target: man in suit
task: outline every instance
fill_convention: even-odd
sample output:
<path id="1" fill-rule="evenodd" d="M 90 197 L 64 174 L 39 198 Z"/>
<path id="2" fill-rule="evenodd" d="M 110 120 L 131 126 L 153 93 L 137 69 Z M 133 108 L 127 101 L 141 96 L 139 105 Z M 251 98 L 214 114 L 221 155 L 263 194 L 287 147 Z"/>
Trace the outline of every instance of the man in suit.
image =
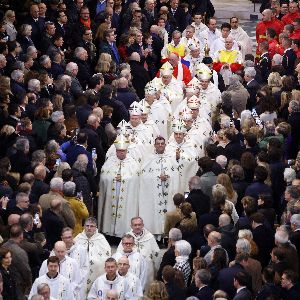
<path id="1" fill-rule="evenodd" d="M 155 7 L 156 5 L 156 1 L 152 0 L 146 0 L 145 3 L 145 7 L 142 11 L 142 12 L 146 18 L 150 27 L 151 26 L 154 24 L 157 17 L 157 12 Z"/>
<path id="2" fill-rule="evenodd" d="M 236 294 L 233 299 L 234 300 L 252 300 L 251 293 L 247 288 L 247 275 L 244 273 L 246 272 L 239 272 L 234 275 L 234 286 L 237 290 Z"/>
<path id="3" fill-rule="evenodd" d="M 200 216 L 210 211 L 210 197 L 203 193 L 201 189 L 201 182 L 200 177 L 196 176 L 193 176 L 189 181 L 189 188 L 190 192 L 187 198 L 186 197 L 186 202 L 189 202 L 192 206 L 193 211 L 196 213 L 197 221 L 198 221 Z"/>
<path id="4" fill-rule="evenodd" d="M 66 49 L 70 46 L 71 34 L 71 30 L 68 22 L 68 18 L 65 12 L 63 11 L 59 11 L 57 17 L 57 21 L 55 24 L 56 29 L 56 33 L 60 34 L 63 38 L 64 39 L 64 43 L 63 48 Z"/>
<path id="5" fill-rule="evenodd" d="M 291 47 L 292 43 L 292 39 L 288 38 L 283 38 L 282 41 L 282 46 L 284 50 L 284 53 L 282 57 L 282 66 L 284 67 L 286 76 L 287 75 L 290 76 L 294 74 L 295 67 L 295 63 L 297 58 L 297 54 L 296 53 Z"/>
<path id="6" fill-rule="evenodd" d="M 182 234 L 179 228 L 172 228 L 169 232 L 169 236 L 168 234 L 169 240 L 169 246 L 168 250 L 164 253 L 159 269 L 157 273 L 157 280 L 162 280 L 162 271 L 165 266 L 169 265 L 173 266 L 175 263 L 176 262 L 175 257 L 175 243 L 180 240 L 182 239 Z"/>
<path id="7" fill-rule="evenodd" d="M 196 295 L 196 297 L 200 300 L 212 300 L 213 298 L 214 290 L 209 287 L 208 284 L 209 284 L 211 279 L 211 275 L 209 271 L 205 269 L 201 269 L 197 271 L 195 277 L 195 284 L 198 289 L 199 289 Z"/>
<path id="8" fill-rule="evenodd" d="M 99 50 L 99 54 L 103 53 L 107 53 L 111 55 L 112 60 L 118 65 L 120 62 L 120 56 L 116 46 L 116 37 L 115 33 L 113 29 L 109 29 L 104 32 L 104 41 L 105 42 L 101 43 Z"/>
<path id="9" fill-rule="evenodd" d="M 256 72 L 255 68 L 253 67 L 247 67 L 246 69 L 245 67 L 244 74 L 245 86 L 250 96 L 248 99 L 247 104 L 247 109 L 252 110 L 252 109 L 256 104 L 256 96 L 257 92 L 260 87 L 259 83 L 255 80 Z"/>
<path id="10" fill-rule="evenodd" d="M 290 239 L 291 243 L 295 245 L 298 254 L 299 260 L 300 262 L 300 214 L 295 214 L 291 217 L 290 221 L 292 233 L 290 235 Z"/>
<path id="11" fill-rule="evenodd" d="M 173 30 L 178 30 L 182 32 L 184 31 L 187 25 L 186 16 L 184 10 L 180 7 L 178 7 L 179 1 L 180 0 L 171 0 L 170 4 L 171 20 L 172 21 L 173 19 L 174 23 L 173 28 L 171 28 L 171 32 L 175 31 Z M 170 23 L 172 23 L 171 21 Z"/>

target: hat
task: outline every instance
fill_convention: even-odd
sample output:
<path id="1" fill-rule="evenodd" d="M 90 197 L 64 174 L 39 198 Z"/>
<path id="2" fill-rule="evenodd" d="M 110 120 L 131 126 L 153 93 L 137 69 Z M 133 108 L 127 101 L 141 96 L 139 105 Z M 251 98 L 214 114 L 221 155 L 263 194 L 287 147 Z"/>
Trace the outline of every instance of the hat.
<path id="1" fill-rule="evenodd" d="M 149 114 L 151 106 L 150 108 L 150 106 L 146 100 L 144 99 L 142 100 L 141 100 L 139 104 L 140 104 L 142 114 Z"/>
<path id="2" fill-rule="evenodd" d="M 179 119 L 175 120 L 175 121 L 172 126 L 172 131 L 175 133 L 186 133 L 187 129 L 186 131 L 185 123 L 182 119 Z"/>
<path id="3" fill-rule="evenodd" d="M 122 134 L 118 135 L 115 141 L 114 142 L 114 143 L 116 150 L 127 150 L 128 146 L 129 148 L 130 143 L 128 139 Z"/>
<path id="4" fill-rule="evenodd" d="M 135 101 L 130 105 L 129 110 L 130 116 L 140 116 L 142 112 L 141 113 L 141 108 L 138 102 Z"/>
<path id="5" fill-rule="evenodd" d="M 201 84 L 199 80 L 195 77 L 187 84 L 188 89 L 189 88 L 199 89 L 200 88 L 200 84 Z"/>
<path id="6" fill-rule="evenodd" d="M 118 133 L 124 135 L 125 135 L 129 134 L 130 128 L 129 124 L 124 120 L 123 120 L 118 124 L 117 129 L 116 127 Z"/>
<path id="7" fill-rule="evenodd" d="M 179 116 L 180 118 L 185 121 L 192 120 L 192 112 L 190 108 L 186 107 L 184 107 L 181 111 L 180 109 Z"/>
<path id="8" fill-rule="evenodd" d="M 187 106 L 191 109 L 198 109 L 200 105 L 200 101 L 199 98 L 194 95 L 192 97 L 187 100 Z"/>
<path id="9" fill-rule="evenodd" d="M 211 71 L 204 63 L 201 63 L 197 64 L 195 69 L 196 75 L 197 75 L 199 79 L 206 80 L 210 80 L 210 79 L 212 75 Z"/>
<path id="10" fill-rule="evenodd" d="M 147 94 L 154 95 L 157 91 L 158 90 L 156 86 L 155 87 L 155 82 L 150 81 L 150 82 L 147 83 L 144 90 L 145 90 L 145 94 Z"/>
<path id="11" fill-rule="evenodd" d="M 204 57 L 202 61 L 202 63 L 206 64 L 210 64 L 213 63 L 213 59 L 211 57 L 207 56 L 208 57 Z"/>
<path id="12" fill-rule="evenodd" d="M 200 45 L 197 43 L 191 43 L 188 47 L 189 49 L 193 51 L 194 50 L 199 50 L 200 49 Z"/>
<path id="13" fill-rule="evenodd" d="M 160 73 L 162 77 L 163 76 L 172 75 L 173 73 L 173 67 L 168 61 L 164 63 L 160 69 Z"/>

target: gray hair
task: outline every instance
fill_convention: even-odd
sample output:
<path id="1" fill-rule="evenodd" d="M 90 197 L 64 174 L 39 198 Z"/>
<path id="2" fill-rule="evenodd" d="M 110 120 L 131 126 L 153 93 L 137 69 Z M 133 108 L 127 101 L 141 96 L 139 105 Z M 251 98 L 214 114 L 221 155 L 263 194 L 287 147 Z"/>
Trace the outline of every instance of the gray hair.
<path id="1" fill-rule="evenodd" d="M 141 59 L 139 53 L 135 52 L 134 52 L 130 55 L 129 60 L 136 61 L 140 62 Z"/>
<path id="2" fill-rule="evenodd" d="M 85 220 L 84 224 L 89 223 L 87 222 L 92 223 L 96 225 L 97 225 L 97 219 L 93 217 L 89 217 Z"/>
<path id="3" fill-rule="evenodd" d="M 289 103 L 289 107 L 292 111 L 293 112 L 300 112 L 300 103 L 298 101 L 294 100 L 293 100 Z"/>
<path id="4" fill-rule="evenodd" d="M 170 240 L 173 240 L 171 241 L 176 242 L 182 240 L 182 233 L 180 229 L 176 228 L 172 228 L 169 232 L 168 236 Z"/>
<path id="5" fill-rule="evenodd" d="M 210 274 L 209 270 L 205 269 L 201 269 L 196 272 L 196 277 L 200 280 L 202 284 L 209 284 L 211 279 L 211 272 Z"/>
<path id="6" fill-rule="evenodd" d="M 74 54 L 75 59 L 76 58 L 80 58 L 80 56 L 83 52 L 87 51 L 82 47 L 77 47 L 76 49 L 75 47 Z"/>
<path id="7" fill-rule="evenodd" d="M 18 69 L 17 69 L 13 71 L 12 71 L 11 75 L 11 79 L 16 81 L 24 75 L 23 71 Z"/>
<path id="8" fill-rule="evenodd" d="M 227 160 L 226 156 L 222 155 L 220 155 L 216 157 L 216 161 L 224 170 L 227 164 Z"/>
<path id="9" fill-rule="evenodd" d="M 28 225 L 32 225 L 33 221 L 33 217 L 32 215 L 28 213 L 25 213 L 20 216 L 19 225 L 20 223 L 20 225 L 23 229 L 27 227 Z"/>
<path id="10" fill-rule="evenodd" d="M 273 61 L 275 65 L 281 65 L 282 63 L 282 56 L 279 54 L 275 54 L 272 59 L 272 61 Z"/>
<path id="11" fill-rule="evenodd" d="M 28 90 L 33 92 L 38 91 L 38 90 L 40 87 L 40 81 L 37 79 L 30 79 L 28 82 Z"/>
<path id="12" fill-rule="evenodd" d="M 250 110 L 245 110 L 241 112 L 241 118 L 240 123 L 242 128 L 246 120 L 250 119 L 251 117 L 252 119 L 252 114 Z"/>
<path id="13" fill-rule="evenodd" d="M 186 300 L 198 300 L 200 299 L 194 296 L 189 296 L 191 297 L 186 298 Z"/>
<path id="14" fill-rule="evenodd" d="M 44 65 L 48 59 L 49 60 L 51 61 L 50 57 L 47 55 L 42 55 L 39 60 L 39 63 L 42 65 Z"/>
<path id="15" fill-rule="evenodd" d="M 284 179 L 287 183 L 291 183 L 296 177 L 296 173 L 294 169 L 290 168 L 285 168 L 284 173 Z"/>
<path id="16" fill-rule="evenodd" d="M 300 228 L 300 214 L 293 214 L 290 219 L 290 223 L 296 226 L 297 229 Z"/>
<path id="17" fill-rule="evenodd" d="M 23 34 L 28 30 L 32 29 L 32 26 L 28 24 L 23 24 L 21 25 L 19 30 L 20 34 Z"/>
<path id="18" fill-rule="evenodd" d="M 237 241 L 236 245 L 236 249 L 237 247 L 241 253 L 245 253 L 250 254 L 251 250 L 251 246 L 249 241 L 247 239 L 243 238 L 239 238 Z"/>
<path id="19" fill-rule="evenodd" d="M 39 294 L 42 290 L 43 289 L 46 287 L 48 287 L 50 289 L 49 285 L 46 283 L 42 283 L 38 285 L 37 288 L 37 293 Z"/>
<path id="20" fill-rule="evenodd" d="M 68 196 L 70 197 L 75 195 L 76 185 L 75 183 L 71 181 L 68 181 L 64 183 L 63 187 L 63 191 L 64 195 L 68 197 Z"/>
<path id="21" fill-rule="evenodd" d="M 241 85 L 240 81 L 240 77 L 238 75 L 234 74 L 231 76 L 230 75 L 229 81 L 229 85 L 233 87 L 236 87 Z"/>
<path id="22" fill-rule="evenodd" d="M 27 52 L 25 52 L 29 55 L 31 55 L 31 53 L 37 51 L 36 47 L 34 46 L 30 46 L 27 48 Z"/>
<path id="23" fill-rule="evenodd" d="M 74 161 L 76 162 L 74 163 L 72 168 L 78 170 L 80 172 L 86 172 L 87 168 L 87 163 L 85 161 L 81 160 L 76 160 L 78 161 Z"/>
<path id="24" fill-rule="evenodd" d="M 60 81 L 64 81 L 68 86 L 71 86 L 72 79 L 71 76 L 65 74 L 60 77 Z"/>
<path id="25" fill-rule="evenodd" d="M 284 229 L 281 227 L 276 231 L 275 236 L 275 242 L 278 246 L 278 244 L 283 244 L 287 243 L 289 239 L 289 235 L 286 229 Z"/>
<path id="26" fill-rule="evenodd" d="M 174 30 L 172 34 L 172 38 L 173 38 L 175 34 L 180 34 L 181 37 L 182 35 L 182 33 L 178 30 Z"/>
<path id="27" fill-rule="evenodd" d="M 191 190 L 197 189 L 201 189 L 201 180 L 199 176 L 194 176 L 190 178 L 189 183 Z"/>
<path id="28" fill-rule="evenodd" d="M 180 240 L 175 243 L 175 248 L 179 253 L 180 256 L 189 256 L 191 252 L 191 247 L 190 243 L 184 240 Z"/>
<path id="29" fill-rule="evenodd" d="M 298 187 L 291 185 L 289 186 L 287 186 L 285 191 L 290 194 L 290 196 L 294 199 L 299 199 L 300 197 L 300 192 L 298 188 Z"/>
<path id="30" fill-rule="evenodd" d="M 15 144 L 16 150 L 23 152 L 26 152 L 24 151 L 29 150 L 29 140 L 25 137 L 21 137 L 17 139 Z"/>
<path id="31" fill-rule="evenodd" d="M 255 65 L 255 63 L 253 61 L 249 60 L 245 60 L 243 65 L 244 65 L 245 68 L 252 67 L 256 66 Z"/>
<path id="32" fill-rule="evenodd" d="M 221 222 L 223 226 L 226 226 L 230 224 L 231 222 L 231 217 L 227 214 L 223 213 L 225 214 L 221 214 L 219 217 L 219 226 Z"/>
<path id="33" fill-rule="evenodd" d="M 54 123 L 58 122 L 59 119 L 64 116 L 64 115 L 63 111 L 54 111 L 51 115 L 51 119 Z"/>
<path id="34" fill-rule="evenodd" d="M 220 121 L 221 125 L 225 127 L 225 128 L 229 128 L 230 126 L 230 117 L 226 115 L 221 115 L 221 119 Z"/>
<path id="35" fill-rule="evenodd" d="M 0 54 L 0 61 L 6 60 L 6 57 L 2 54 Z"/>
<path id="36" fill-rule="evenodd" d="M 66 71 L 69 72 L 73 72 L 71 71 L 75 68 L 78 68 L 78 65 L 77 64 L 73 62 L 69 62 L 66 66 Z"/>
<path id="37" fill-rule="evenodd" d="M 256 75 L 256 71 L 254 67 L 247 67 L 246 69 L 245 67 L 244 74 L 252 78 L 254 78 Z"/>
<path id="38" fill-rule="evenodd" d="M 59 177 L 55 177 L 51 179 L 50 184 L 50 189 L 55 190 L 63 191 L 63 185 L 64 187 L 63 180 L 63 179 Z"/>
<path id="39" fill-rule="evenodd" d="M 216 195 L 221 196 L 226 198 L 227 197 L 227 193 L 226 189 L 223 185 L 219 184 L 215 184 L 214 186 L 213 184 L 212 191 L 212 195 L 214 199 Z"/>

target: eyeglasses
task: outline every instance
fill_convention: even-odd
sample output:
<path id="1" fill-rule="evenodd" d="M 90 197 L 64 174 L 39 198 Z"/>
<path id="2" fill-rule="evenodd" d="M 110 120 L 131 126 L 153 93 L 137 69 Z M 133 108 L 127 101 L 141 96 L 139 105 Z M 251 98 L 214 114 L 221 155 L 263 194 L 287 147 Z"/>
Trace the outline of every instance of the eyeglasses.
<path id="1" fill-rule="evenodd" d="M 97 225 L 92 225 L 86 224 L 85 227 L 90 228 L 95 228 L 96 226 Z"/>

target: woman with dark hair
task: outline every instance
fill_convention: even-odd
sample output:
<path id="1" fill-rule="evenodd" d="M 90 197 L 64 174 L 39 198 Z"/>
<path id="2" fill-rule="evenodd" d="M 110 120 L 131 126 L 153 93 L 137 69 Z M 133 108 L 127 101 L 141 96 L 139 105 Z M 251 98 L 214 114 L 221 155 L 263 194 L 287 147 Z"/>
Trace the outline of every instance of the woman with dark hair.
<path id="1" fill-rule="evenodd" d="M 174 269 L 171 265 L 167 265 L 163 268 L 162 273 L 162 277 L 163 281 L 165 284 L 167 291 L 169 295 L 169 300 L 178 300 L 185 299 L 185 284 L 183 274 L 181 271 Z"/>
<path id="2" fill-rule="evenodd" d="M 48 127 L 49 127 L 51 123 L 49 120 L 50 116 L 49 109 L 45 107 L 41 107 L 36 111 L 35 115 L 35 119 L 32 125 L 32 129 L 34 134 L 36 135 L 37 139 L 36 138 L 38 148 L 41 149 L 43 148 L 47 141 L 47 135 Z"/>
<path id="3" fill-rule="evenodd" d="M 217 281 L 218 275 L 220 270 L 227 267 L 227 258 L 226 251 L 222 248 L 216 248 L 213 253 L 213 256 L 212 261 L 208 268 L 211 274 L 211 282 L 210 286 L 215 290 L 219 289 L 218 288 L 218 284 Z"/>
<path id="4" fill-rule="evenodd" d="M 253 180 L 254 176 L 254 172 L 256 165 L 256 163 L 255 158 L 252 153 L 248 152 L 244 152 L 241 157 L 241 165 L 244 171 L 245 181 L 251 183 Z"/>
<path id="5" fill-rule="evenodd" d="M 11 264 L 12 260 L 12 254 L 10 250 L 6 248 L 2 247 L 0 249 L 0 272 L 2 276 L 3 282 L 3 290 L 2 292 L 3 300 L 18 300 L 18 298 L 16 292 L 16 284 L 13 273 L 10 269 Z"/>
<path id="6" fill-rule="evenodd" d="M 276 213 L 273 207 L 273 200 L 271 195 L 265 194 L 260 194 L 258 200 L 258 212 L 262 213 L 265 217 L 269 223 L 271 228 L 274 228 L 274 225 L 276 217 Z"/>
<path id="7" fill-rule="evenodd" d="M 277 117 L 276 109 L 277 109 L 275 101 L 273 96 L 271 94 L 270 96 L 262 97 L 259 102 L 258 104 L 257 111 L 261 112 L 259 115 L 261 121 L 265 123 L 265 122 L 269 121 L 273 122 Z"/>

